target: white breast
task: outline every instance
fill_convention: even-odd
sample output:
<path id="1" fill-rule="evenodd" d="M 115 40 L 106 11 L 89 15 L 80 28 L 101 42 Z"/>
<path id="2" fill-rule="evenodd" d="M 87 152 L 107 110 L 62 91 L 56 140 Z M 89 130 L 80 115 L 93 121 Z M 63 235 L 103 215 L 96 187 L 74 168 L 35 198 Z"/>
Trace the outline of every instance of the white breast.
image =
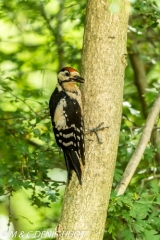
<path id="1" fill-rule="evenodd" d="M 64 111 L 64 109 L 67 105 L 65 98 L 64 98 L 62 99 L 61 99 L 57 106 L 54 114 L 54 118 L 55 126 L 58 130 L 63 129 L 67 128 L 66 127 L 66 119 Z"/>

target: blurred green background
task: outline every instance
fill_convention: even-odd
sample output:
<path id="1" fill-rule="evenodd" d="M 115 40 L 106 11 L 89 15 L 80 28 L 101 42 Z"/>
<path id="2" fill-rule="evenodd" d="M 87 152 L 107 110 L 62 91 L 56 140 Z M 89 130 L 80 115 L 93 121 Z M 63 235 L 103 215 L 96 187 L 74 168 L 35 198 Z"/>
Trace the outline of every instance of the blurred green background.
<path id="1" fill-rule="evenodd" d="M 16 239 L 22 239 L 17 235 L 22 231 L 54 230 L 58 222 L 60 213 L 67 174 L 62 154 L 55 143 L 49 116 L 48 103 L 51 94 L 55 87 L 57 80 L 57 73 L 63 66 L 71 66 L 80 71 L 83 36 L 86 8 L 86 1 L 70 0 L 1 0 L 0 5 L 0 88 L 0 221 L 0 234 L 8 228 L 17 232 Z M 159 239 L 160 235 L 160 213 L 159 209 L 160 199 L 158 195 L 159 189 L 160 155 L 160 147 L 159 118 L 156 122 L 151 141 L 147 146 L 143 159 L 139 166 L 125 195 L 118 198 L 114 195 L 114 189 L 121 178 L 126 165 L 138 142 L 149 110 L 160 89 L 160 1 L 131 1 L 131 12 L 128 30 L 127 52 L 126 56 L 128 63 L 125 76 L 123 112 L 119 147 L 112 194 L 104 239 L 148 239 Z M 116 12 L 118 2 L 115 0 L 113 6 L 112 12 Z M 13 239 L 9 235 L 4 238 L 0 235 L 0 239 Z M 142 217 L 137 213 L 139 208 L 143 212 Z M 145 180 L 152 176 L 152 181 Z"/>

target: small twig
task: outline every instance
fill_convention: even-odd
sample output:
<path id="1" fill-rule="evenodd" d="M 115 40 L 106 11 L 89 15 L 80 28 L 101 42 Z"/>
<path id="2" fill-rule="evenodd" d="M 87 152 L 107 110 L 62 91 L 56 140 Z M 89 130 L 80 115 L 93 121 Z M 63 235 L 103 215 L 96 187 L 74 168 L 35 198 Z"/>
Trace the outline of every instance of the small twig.
<path id="1" fill-rule="evenodd" d="M 146 76 L 146 71 L 144 65 L 144 63 L 141 58 L 139 53 L 138 52 L 137 46 L 133 38 L 133 44 L 131 46 L 129 50 L 129 52 L 132 51 L 132 53 L 129 53 L 129 56 L 132 67 L 134 71 L 134 81 L 137 88 L 138 93 L 141 104 L 141 111 L 144 117 L 146 118 L 147 114 L 146 108 L 147 110 L 147 105 L 146 101 L 144 97 L 144 95 L 146 92 L 147 85 Z"/>
<path id="2" fill-rule="evenodd" d="M 26 103 L 26 101 L 27 99 L 24 100 L 16 96 L 15 94 L 11 93 L 10 93 L 13 97 L 14 95 L 14 97 L 22 102 L 27 106 L 28 106 L 28 107 L 37 117 L 37 113 L 31 108 L 29 104 Z"/>
<path id="3" fill-rule="evenodd" d="M 23 119 L 27 120 L 27 118 L 23 117 L 9 117 L 7 118 L 0 118 L 0 120 L 7 120 L 5 121 L 9 120 L 14 119 L 16 120 L 19 119 Z"/>
<path id="4" fill-rule="evenodd" d="M 160 127 L 155 127 L 154 126 L 153 131 L 160 130 Z"/>
<path id="5" fill-rule="evenodd" d="M 3 193 L 3 196 L 7 196 L 7 197 L 9 196 L 7 195 L 12 196 L 12 190 L 8 190 L 7 192 Z"/>
<path id="6" fill-rule="evenodd" d="M 9 230 L 9 229 L 11 221 L 12 216 L 11 213 L 11 196 L 12 192 L 8 197 L 8 216 L 9 214 L 8 218 L 9 216 L 7 227 L 8 225 L 8 232 Z"/>
<path id="7" fill-rule="evenodd" d="M 155 179 L 160 178 L 160 175 L 154 175 L 156 176 L 151 176 L 142 180 L 141 183 L 141 188 L 143 188 L 144 187 L 144 183 L 150 181 L 154 180 Z"/>
<path id="8" fill-rule="evenodd" d="M 44 8 L 44 4 L 42 2 L 40 8 L 42 16 L 46 22 L 47 25 L 49 30 L 50 30 L 53 36 L 55 36 L 55 31 L 53 27 L 51 26 L 49 18 L 48 18 Z"/>
<path id="9" fill-rule="evenodd" d="M 86 134 L 91 133 L 95 133 L 97 137 L 98 141 L 98 142 L 102 144 L 103 143 L 100 138 L 98 134 L 98 131 L 103 130 L 110 127 L 106 126 L 108 127 L 100 127 L 105 123 L 103 122 L 99 124 L 96 128 L 90 129 L 85 129 L 85 132 Z"/>
<path id="10" fill-rule="evenodd" d="M 48 182 L 49 183 L 50 182 L 55 183 L 59 183 L 65 185 L 66 185 L 66 182 L 62 181 L 60 181 L 49 179 L 41 179 L 43 183 L 44 182 Z M 22 181 L 24 181 L 29 180 L 34 182 L 35 184 L 37 180 L 37 179 L 32 178 L 28 177 L 26 178 L 17 178 L 17 180 Z"/>
<path id="11" fill-rule="evenodd" d="M 29 220 L 28 218 L 21 215 L 17 215 L 18 218 L 18 216 L 21 217 L 26 220 L 31 224 L 33 225 L 34 223 Z"/>

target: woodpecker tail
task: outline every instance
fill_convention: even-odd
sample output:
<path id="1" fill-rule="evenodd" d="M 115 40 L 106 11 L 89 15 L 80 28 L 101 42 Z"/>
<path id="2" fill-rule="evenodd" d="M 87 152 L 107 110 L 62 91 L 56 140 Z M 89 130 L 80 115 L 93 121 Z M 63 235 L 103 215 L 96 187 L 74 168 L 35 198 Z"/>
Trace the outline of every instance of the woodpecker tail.
<path id="1" fill-rule="evenodd" d="M 81 177 L 82 173 L 80 164 L 79 160 L 79 156 L 78 156 L 77 152 L 76 152 L 72 150 L 64 150 L 64 155 L 67 169 L 68 173 L 68 181 L 70 181 L 72 174 L 72 170 L 74 170 L 75 171 L 78 178 L 80 184 L 82 184 L 81 179 Z"/>

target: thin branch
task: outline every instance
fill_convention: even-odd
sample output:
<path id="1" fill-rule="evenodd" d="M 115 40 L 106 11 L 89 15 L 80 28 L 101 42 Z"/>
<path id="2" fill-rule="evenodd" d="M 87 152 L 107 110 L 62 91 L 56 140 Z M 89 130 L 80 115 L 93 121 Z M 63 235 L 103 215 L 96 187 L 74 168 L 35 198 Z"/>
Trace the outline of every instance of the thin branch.
<path id="1" fill-rule="evenodd" d="M 138 144 L 127 166 L 120 182 L 116 187 L 117 195 L 120 195 L 124 193 L 134 174 L 141 160 L 145 150 L 148 142 L 149 142 L 153 128 L 154 128 L 154 124 L 158 115 L 160 111 L 160 93 L 159 93 L 151 109 L 147 118 L 146 123 L 141 136 Z"/>
<path id="2" fill-rule="evenodd" d="M 48 28 L 52 34 L 54 37 L 55 35 L 55 31 L 53 27 L 51 26 L 49 18 L 48 18 L 44 8 L 44 4 L 42 3 L 41 2 L 40 8 L 42 17 L 43 17 L 46 22 Z"/>
<path id="3" fill-rule="evenodd" d="M 42 182 L 49 183 L 56 183 L 64 185 L 66 185 L 66 182 L 65 181 L 61 181 L 49 179 L 42 179 L 41 178 Z M 37 182 L 37 179 L 31 178 L 32 177 L 28 177 L 26 178 L 17 178 L 17 180 L 22 181 L 30 180 L 31 181 L 35 183 Z"/>
<path id="4" fill-rule="evenodd" d="M 16 117 L 5 117 L 1 118 L 0 116 L 0 120 L 6 121 L 14 119 L 15 120 L 21 119 L 24 120 L 29 120 L 33 119 L 32 115 L 31 117 L 14 116 Z M 37 111 L 37 113 L 34 113 L 42 120 L 48 118 L 49 120 L 50 117 L 48 111 L 47 112 L 47 113 L 41 111 Z M 18 99 L 21 100 L 22 102 L 26 100 Z M 41 114 L 44 113 L 44 115 Z M 26 105 L 26 102 L 25 103 Z M 28 104 L 27 105 L 28 107 Z M 11 115 L 11 112 L 10 113 Z"/>
<path id="5" fill-rule="evenodd" d="M 53 36 L 54 36 L 57 47 L 58 62 L 59 64 L 58 69 L 60 69 L 65 65 L 64 58 L 64 54 L 63 41 L 61 32 L 63 31 L 62 28 L 63 16 L 64 2 L 63 0 L 59 0 L 59 10 L 57 14 L 53 17 L 56 17 L 57 22 L 55 26 L 53 28 L 50 20 L 52 20 L 48 17 L 44 7 L 44 5 L 42 2 L 40 8 L 41 14 L 45 21 L 48 28 Z"/>
<path id="6" fill-rule="evenodd" d="M 20 98 L 14 94 L 10 92 L 10 94 L 18 100 L 19 100 L 25 104 L 27 106 L 28 106 L 29 109 L 37 116 L 38 116 L 36 112 L 34 111 L 30 105 L 26 103 L 26 101 L 27 99 L 24 100 Z"/>
<path id="7" fill-rule="evenodd" d="M 141 188 L 143 188 L 144 187 L 144 183 L 147 182 L 151 181 L 152 180 L 160 178 L 160 175 L 154 175 L 156 176 L 151 176 L 147 178 L 144 178 L 141 182 Z"/>
<path id="8" fill-rule="evenodd" d="M 160 130 L 160 127 L 154 127 L 153 131 Z"/>
<path id="9" fill-rule="evenodd" d="M 6 118 L 0 118 L 0 120 L 4 120 L 5 121 L 13 119 L 17 120 L 18 119 L 22 119 L 27 120 L 27 118 L 23 117 L 10 117 Z M 29 119 L 29 118 L 28 117 L 28 119 Z"/>
<path id="10" fill-rule="evenodd" d="M 142 60 L 139 53 L 138 54 L 138 50 L 133 50 L 134 48 L 136 49 L 137 47 L 135 43 L 134 46 L 132 46 L 133 49 L 129 49 L 129 56 L 132 67 L 134 71 L 134 79 L 136 87 L 137 87 L 139 98 L 141 102 L 142 107 L 141 107 L 144 118 L 148 117 L 147 116 L 146 112 L 147 106 L 146 99 L 145 101 L 144 95 L 146 92 L 147 84 L 146 77 L 146 73 L 143 61 Z"/>

